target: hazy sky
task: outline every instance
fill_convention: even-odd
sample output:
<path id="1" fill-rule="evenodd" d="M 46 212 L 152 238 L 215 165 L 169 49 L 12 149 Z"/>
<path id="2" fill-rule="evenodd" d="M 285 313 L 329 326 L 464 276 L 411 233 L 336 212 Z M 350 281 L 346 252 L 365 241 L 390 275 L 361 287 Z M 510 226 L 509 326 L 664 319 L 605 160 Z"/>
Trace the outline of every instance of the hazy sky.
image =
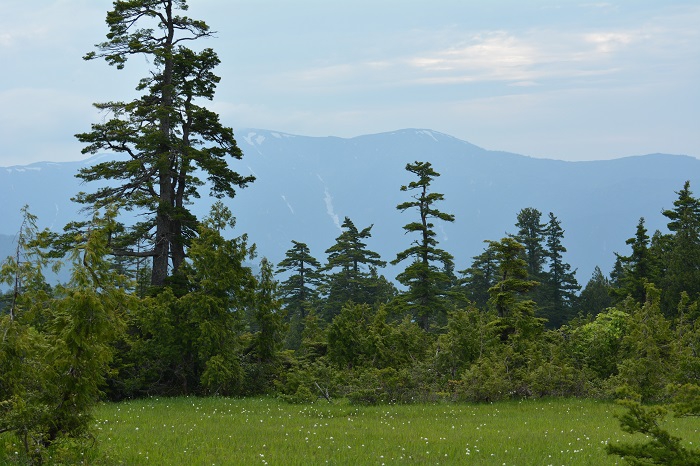
<path id="1" fill-rule="evenodd" d="M 488 149 L 510 151 L 532 156 L 572 160 L 601 159 L 658 152 L 700 155 L 700 2 L 696 0 L 564 1 L 487 0 L 190 0 L 189 16 L 206 21 L 218 36 L 205 42 L 219 53 L 222 63 L 216 72 L 223 78 L 212 108 L 219 112 L 224 123 L 234 129 L 252 127 L 305 135 L 349 137 L 406 128 L 427 128 L 447 133 Z M 86 131 L 102 117 L 90 106 L 94 102 L 130 99 L 138 81 L 149 69 L 146 60 L 134 57 L 121 72 L 99 60 L 85 62 L 80 57 L 106 38 L 105 16 L 113 2 L 104 0 L 2 0 L 0 27 L 0 166 L 84 158 L 73 134 Z"/>

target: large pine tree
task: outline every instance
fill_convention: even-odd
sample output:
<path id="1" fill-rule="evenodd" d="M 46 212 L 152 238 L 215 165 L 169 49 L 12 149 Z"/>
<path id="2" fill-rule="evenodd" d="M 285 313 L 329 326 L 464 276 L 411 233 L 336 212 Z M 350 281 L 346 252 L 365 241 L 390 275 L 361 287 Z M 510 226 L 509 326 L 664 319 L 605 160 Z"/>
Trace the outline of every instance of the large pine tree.
<path id="1" fill-rule="evenodd" d="M 255 178 L 242 176 L 229 168 L 229 162 L 242 157 L 231 129 L 222 125 L 217 114 L 204 107 L 200 102 L 212 99 L 219 79 L 212 71 L 220 62 L 215 52 L 208 48 L 196 52 L 183 45 L 194 40 L 209 37 L 213 34 L 204 22 L 179 15 L 178 10 L 187 11 L 187 0 L 116 0 L 106 19 L 109 30 L 107 41 L 97 45 L 97 51 L 88 53 L 86 59 L 104 58 L 109 64 L 121 69 L 132 56 L 143 55 L 153 67 L 136 87 L 143 95 L 129 102 L 109 102 L 94 105 L 108 115 L 105 121 L 92 125 L 91 131 L 75 136 L 87 145 L 82 152 L 95 154 L 107 151 L 121 155 L 120 160 L 106 161 L 82 169 L 77 176 L 85 181 L 108 180 L 107 186 L 89 194 L 81 193 L 75 198 L 78 202 L 97 207 L 113 204 L 139 212 L 144 220 L 112 238 L 113 252 L 121 256 L 152 257 L 151 285 L 162 286 L 169 275 L 176 274 L 184 261 L 189 240 L 197 234 L 197 220 L 188 207 L 191 200 L 200 196 L 197 190 L 203 183 L 196 173 L 201 173 L 210 183 L 211 195 L 218 198 L 235 196 L 235 188 L 243 188 Z"/>

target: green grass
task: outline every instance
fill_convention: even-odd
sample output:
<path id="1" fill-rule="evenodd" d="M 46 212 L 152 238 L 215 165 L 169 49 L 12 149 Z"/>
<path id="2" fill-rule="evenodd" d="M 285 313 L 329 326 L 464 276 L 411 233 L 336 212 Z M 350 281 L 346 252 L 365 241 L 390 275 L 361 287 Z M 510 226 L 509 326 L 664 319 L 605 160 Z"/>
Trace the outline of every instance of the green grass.
<path id="1" fill-rule="evenodd" d="M 88 464 L 163 465 L 311 465 L 322 464 L 345 465 L 383 464 L 574 465 L 601 465 L 624 464 L 617 458 L 606 455 L 604 448 L 606 443 L 630 439 L 629 435 L 623 434 L 613 414 L 624 409 L 612 403 L 587 400 L 543 400 L 474 405 L 470 404 L 393 405 L 365 407 L 320 402 L 310 405 L 292 405 L 272 399 L 177 398 L 173 399 L 152 399 L 101 405 L 95 412 L 101 461 L 90 460 Z M 700 426 L 697 419 L 675 419 L 669 416 L 664 427 L 673 434 L 687 439 L 700 439 Z"/>

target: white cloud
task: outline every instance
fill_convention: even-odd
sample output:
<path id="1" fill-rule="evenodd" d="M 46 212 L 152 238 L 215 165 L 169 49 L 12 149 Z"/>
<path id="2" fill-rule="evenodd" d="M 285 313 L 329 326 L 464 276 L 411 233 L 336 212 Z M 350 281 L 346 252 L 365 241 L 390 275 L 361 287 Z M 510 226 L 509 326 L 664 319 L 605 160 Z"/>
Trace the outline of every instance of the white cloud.
<path id="1" fill-rule="evenodd" d="M 598 52 L 605 53 L 609 53 L 617 51 L 634 42 L 639 38 L 636 35 L 631 33 L 617 32 L 599 32 L 597 33 L 585 34 L 584 39 L 585 41 L 593 44 Z"/>

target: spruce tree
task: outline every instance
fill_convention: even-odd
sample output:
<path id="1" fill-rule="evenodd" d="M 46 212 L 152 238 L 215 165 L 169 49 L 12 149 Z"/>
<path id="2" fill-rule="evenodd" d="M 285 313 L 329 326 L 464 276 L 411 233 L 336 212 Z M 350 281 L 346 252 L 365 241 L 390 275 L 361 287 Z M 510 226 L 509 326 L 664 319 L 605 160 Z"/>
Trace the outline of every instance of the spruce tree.
<path id="1" fill-rule="evenodd" d="M 518 228 L 518 232 L 514 237 L 518 242 L 524 246 L 525 261 L 527 265 L 528 275 L 533 279 L 539 280 L 541 276 L 546 259 L 545 250 L 543 244 L 545 240 L 545 233 L 548 225 L 541 222 L 541 212 L 534 208 L 529 207 L 521 210 L 517 215 L 517 221 L 515 226 Z"/>
<path id="2" fill-rule="evenodd" d="M 690 184 L 687 180 L 682 189 L 677 193 L 678 197 L 674 202 L 674 207 L 663 211 L 663 215 L 669 219 L 668 227 L 672 235 L 669 246 L 669 253 L 665 262 L 666 272 L 663 282 L 663 288 L 665 292 L 664 310 L 667 314 L 674 315 L 682 292 L 685 291 L 693 299 L 697 299 L 700 294 L 700 200 L 694 197 L 690 188 Z"/>
<path id="3" fill-rule="evenodd" d="M 548 319 L 548 326 L 556 329 L 573 317 L 573 306 L 580 286 L 575 277 L 575 271 L 571 271 L 570 265 L 563 260 L 563 253 L 567 252 L 562 242 L 564 232 L 559 221 L 554 214 L 549 212 L 549 221 L 545 230 L 546 246 L 545 255 L 548 261 L 548 269 L 543 280 L 546 284 L 543 295 L 544 300 L 540 303 L 542 316 Z"/>
<path id="4" fill-rule="evenodd" d="M 439 248 L 433 219 L 449 222 L 454 222 L 454 216 L 438 210 L 435 204 L 444 199 L 444 194 L 430 192 L 431 182 L 441 174 L 434 171 L 430 162 L 416 162 L 406 165 L 405 169 L 419 179 L 401 187 L 402 192 L 416 192 L 411 196 L 413 200 L 396 205 L 401 212 L 416 208 L 419 219 L 403 226 L 406 233 L 418 234 L 418 239 L 414 240 L 409 248 L 398 253 L 396 258 L 391 263 L 395 265 L 409 258 L 413 261 L 397 276 L 397 280 L 409 289 L 401 298 L 424 330 L 429 330 L 431 319 L 445 316 L 447 311 L 446 290 L 452 280 L 446 272 L 454 267 L 453 256 L 447 252 Z"/>
<path id="5" fill-rule="evenodd" d="M 653 281 L 652 261 L 649 252 L 649 238 L 645 224 L 645 220 L 642 216 L 639 221 L 636 230 L 635 236 L 627 240 L 626 244 L 630 245 L 632 250 L 629 256 L 616 255 L 621 266 L 621 273 L 617 280 L 618 287 L 613 289 L 613 293 L 618 302 L 630 295 L 637 302 L 644 302 L 646 294 L 645 288 L 647 282 Z"/>
<path id="6" fill-rule="evenodd" d="M 191 238 L 197 235 L 197 220 L 188 207 L 192 199 L 199 197 L 198 189 L 203 183 L 198 174 L 204 175 L 210 184 L 211 195 L 217 198 L 234 197 L 236 188 L 242 188 L 255 179 L 250 176 L 242 176 L 228 167 L 231 161 L 242 157 L 231 129 L 222 125 L 217 114 L 202 106 L 200 102 L 212 99 L 219 79 L 212 71 L 220 62 L 215 52 L 209 48 L 194 52 L 183 44 L 213 35 L 205 22 L 177 14 L 188 9 L 186 0 L 117 0 L 107 15 L 108 40 L 97 45 L 97 51 L 88 53 L 84 59 L 102 58 L 121 70 L 132 56 L 143 55 L 153 67 L 136 88 L 143 95 L 129 102 L 109 102 L 94 105 L 107 114 L 106 120 L 92 125 L 91 131 L 75 136 L 86 145 L 82 152 L 93 154 L 111 152 L 123 156 L 118 160 L 107 161 L 81 169 L 77 176 L 84 181 L 108 181 L 107 185 L 91 193 L 80 193 L 75 197 L 78 202 L 98 207 L 113 204 L 141 213 L 144 219 L 110 239 L 113 253 L 124 256 L 152 258 L 151 283 L 156 286 L 164 285 L 169 274 L 177 274 L 186 257 L 186 249 Z M 135 247 L 142 242 L 148 244 L 143 251 Z"/>

